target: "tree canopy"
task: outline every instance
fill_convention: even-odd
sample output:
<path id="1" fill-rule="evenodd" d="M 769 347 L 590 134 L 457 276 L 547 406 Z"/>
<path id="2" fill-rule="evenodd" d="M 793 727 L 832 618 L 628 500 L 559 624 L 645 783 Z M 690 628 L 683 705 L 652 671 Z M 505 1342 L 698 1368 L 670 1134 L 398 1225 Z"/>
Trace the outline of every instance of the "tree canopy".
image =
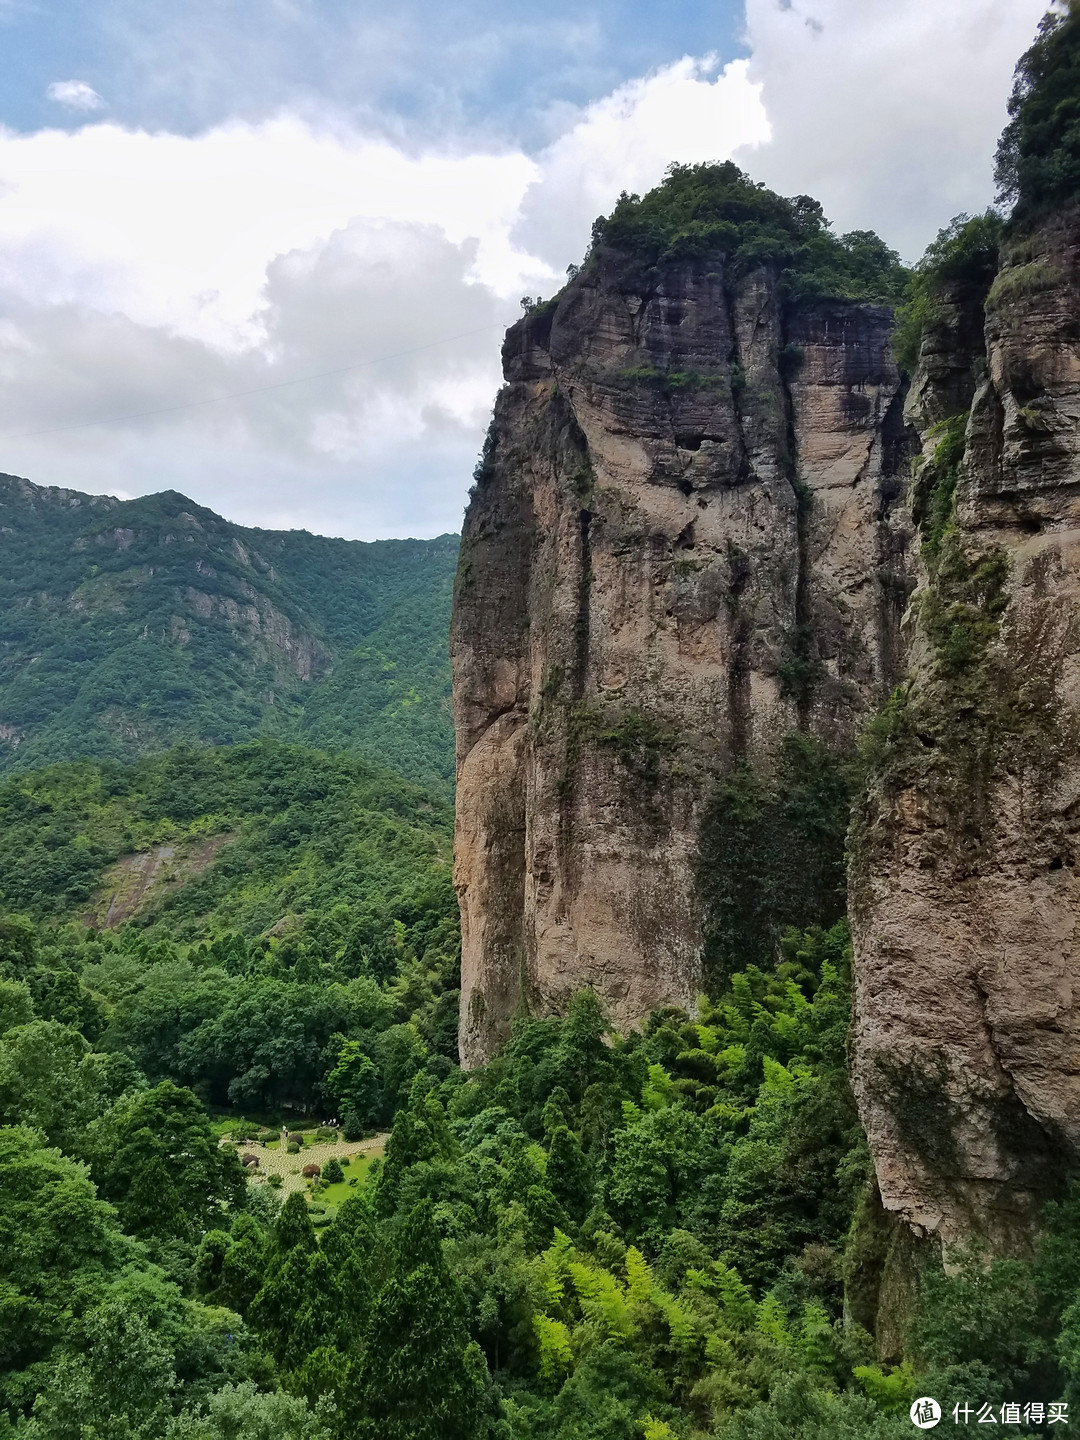
<path id="1" fill-rule="evenodd" d="M 1080 5 L 1070 0 L 1064 7 L 1051 10 L 1041 22 L 1035 42 L 1018 62 L 1014 86 L 1008 105 L 1010 119 L 1000 139 L 996 159 L 995 175 L 1002 201 L 1012 205 L 1014 221 L 1021 224 L 1058 205 L 1074 203 L 1080 196 Z"/>
<path id="2" fill-rule="evenodd" d="M 696 257 L 725 258 L 739 275 L 762 265 L 772 265 L 782 273 L 787 294 L 793 299 L 840 298 L 892 303 L 900 298 L 907 275 L 897 255 L 873 232 L 857 231 L 835 236 L 819 202 L 808 196 L 783 197 L 754 182 L 731 161 L 715 164 L 672 164 L 661 184 L 641 197 L 623 192 L 610 216 L 598 218 L 593 228 L 593 248 L 604 246 L 627 253 L 646 266 Z"/>

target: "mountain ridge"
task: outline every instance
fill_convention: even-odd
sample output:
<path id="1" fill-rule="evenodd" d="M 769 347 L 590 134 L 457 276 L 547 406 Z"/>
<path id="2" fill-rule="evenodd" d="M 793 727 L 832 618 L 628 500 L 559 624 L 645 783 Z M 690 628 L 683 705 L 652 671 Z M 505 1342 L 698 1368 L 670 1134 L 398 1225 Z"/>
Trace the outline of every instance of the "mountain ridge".
<path id="1" fill-rule="evenodd" d="M 239 526 L 173 490 L 128 500 L 36 485 L 20 477 L 0 475 L 0 773 L 69 758 L 131 759 L 183 740 L 220 745 L 268 734 L 332 750 L 350 750 L 447 795 L 452 771 L 445 642 L 457 536 L 365 542 Z"/>

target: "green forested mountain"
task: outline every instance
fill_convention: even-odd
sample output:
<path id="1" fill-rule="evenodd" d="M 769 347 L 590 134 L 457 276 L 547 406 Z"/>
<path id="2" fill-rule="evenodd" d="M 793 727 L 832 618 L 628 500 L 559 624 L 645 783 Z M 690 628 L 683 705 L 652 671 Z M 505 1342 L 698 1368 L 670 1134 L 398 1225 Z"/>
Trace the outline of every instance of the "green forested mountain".
<path id="1" fill-rule="evenodd" d="M 905 1363 L 882 1362 L 867 1331 L 884 1228 L 846 1074 L 851 975 L 846 926 L 787 936 L 772 973 L 748 966 L 696 1014 L 657 1012 L 639 1034 L 612 1035 L 591 993 L 577 995 L 565 1020 L 521 1018 L 501 1056 L 470 1076 L 453 1065 L 453 925 L 443 864 L 447 817 L 383 774 L 269 742 L 222 752 L 185 750 L 126 769 L 74 765 L 8 781 L 0 792 L 3 884 L 19 883 L 18 851 L 69 855 L 84 835 L 98 853 L 81 882 L 39 867 L 23 899 L 43 919 L 0 919 L 0 1225 L 6 1238 L 0 1316 L 0 1431 L 36 1440 L 382 1440 L 902 1440 L 913 1395 L 930 1393 L 950 1408 L 976 1392 L 984 1404 L 1075 1394 L 1080 1378 L 1076 1331 L 1080 1209 L 1074 1196 L 1053 1207 L 1037 1254 L 1024 1261 L 961 1255 L 952 1274 L 932 1269 L 911 1305 Z M 257 1122 L 303 1111 L 341 1115 L 346 1136 L 393 1122 L 385 1158 L 348 1190 L 333 1165 L 283 1204 L 269 1183 L 244 1183 L 235 1151 L 220 1148 L 202 1101 L 229 1107 L 248 1149 Z M 231 889 L 220 891 L 211 866 L 111 931 L 71 922 L 128 828 L 136 842 L 217 833 L 224 822 L 236 833 Z M 297 899 L 304 913 L 256 935 L 256 923 Z"/>
<path id="2" fill-rule="evenodd" d="M 363 542 L 238 527 L 172 491 L 128 501 L 39 486 L 0 475 L 0 769 L 23 769 L 75 757 L 130 759 L 186 739 L 201 744 L 231 744 L 262 734 L 302 740 L 325 749 L 348 749 L 448 794 L 453 776 L 446 639 L 457 538 Z"/>

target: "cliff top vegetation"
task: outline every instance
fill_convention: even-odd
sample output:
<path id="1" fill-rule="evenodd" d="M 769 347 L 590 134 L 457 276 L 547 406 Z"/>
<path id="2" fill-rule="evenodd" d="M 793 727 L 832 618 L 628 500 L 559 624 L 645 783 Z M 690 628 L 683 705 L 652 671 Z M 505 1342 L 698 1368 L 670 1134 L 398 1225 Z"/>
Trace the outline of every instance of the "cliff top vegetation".
<path id="1" fill-rule="evenodd" d="M 626 252 L 648 265 L 694 257 L 723 259 L 742 274 L 765 264 L 782 270 L 786 291 L 790 299 L 839 298 L 893 304 L 901 297 L 908 274 L 897 255 L 872 231 L 855 231 L 839 236 L 833 234 L 819 201 L 804 195 L 786 199 L 756 182 L 731 161 L 720 164 L 670 165 L 663 182 L 643 196 L 623 192 L 610 216 L 598 218 L 593 227 L 593 250 L 605 245 Z"/>
<path id="2" fill-rule="evenodd" d="M 994 209 L 973 217 L 962 213 L 940 230 L 911 274 L 903 304 L 898 308 L 893 347 L 897 362 L 912 373 L 918 361 L 919 347 L 924 330 L 939 319 L 941 311 L 940 302 L 947 288 L 954 286 L 987 295 L 997 270 L 999 248 L 1004 226 L 1003 218 Z"/>
<path id="3" fill-rule="evenodd" d="M 975 216 L 960 214 L 938 233 L 913 271 L 898 315 L 893 349 L 900 366 L 913 373 L 923 333 L 941 317 L 941 300 L 949 287 L 987 295 L 998 268 L 1000 246 L 1007 227 L 1019 231 L 1057 206 L 1073 203 L 1080 197 L 1080 2 L 1069 0 L 1067 5 L 1044 16 L 1034 43 L 1017 64 L 1015 83 L 1008 107 L 1010 118 L 998 145 L 995 166 L 999 203 L 1013 207 L 1010 220 L 994 208 Z"/>
<path id="4" fill-rule="evenodd" d="M 1066 7 L 1049 12 L 1041 22 L 1035 42 L 1018 62 L 1014 87 L 1008 106 L 1010 118 L 998 146 L 995 173 L 1002 202 L 1014 204 L 1013 221 L 1020 226 L 1054 207 L 1075 202 L 1080 194 L 1080 2 L 1069 0 Z"/>

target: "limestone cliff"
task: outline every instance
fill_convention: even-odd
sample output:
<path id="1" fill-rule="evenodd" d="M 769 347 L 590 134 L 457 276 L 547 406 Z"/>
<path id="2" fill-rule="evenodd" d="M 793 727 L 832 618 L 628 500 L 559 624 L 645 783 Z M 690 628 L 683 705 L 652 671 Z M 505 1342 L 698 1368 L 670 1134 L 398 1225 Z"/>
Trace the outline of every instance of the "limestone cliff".
<path id="1" fill-rule="evenodd" d="M 922 1233 L 949 1242 L 975 1230 L 1007 1247 L 1021 1244 L 1037 1203 L 1076 1163 L 1080 1147 L 1080 450 L 1080 218 L 1073 209 L 1007 245 L 983 312 L 980 295 L 948 292 L 926 337 L 908 411 L 925 444 L 912 498 L 922 531 L 919 583 L 909 620 L 913 651 L 909 678 L 874 727 L 872 784 L 857 817 L 850 901 L 857 963 L 855 1082 L 884 1206 Z"/>
<path id="2" fill-rule="evenodd" d="M 558 298 L 513 326 L 504 345 L 505 378 L 465 523 L 452 630 L 457 757 L 456 877 L 463 921 L 461 1054 L 466 1065 L 482 1062 L 506 1034 L 515 1011 L 556 1012 L 574 989 L 592 985 L 619 1027 L 631 1026 L 657 1005 L 690 1003 L 701 980 L 705 909 L 699 886 L 702 834 L 714 781 L 742 758 L 767 771 L 787 734 L 800 731 L 840 750 L 897 678 L 908 530 L 901 498 L 908 460 L 901 380 L 889 352 L 890 311 L 848 301 L 785 302 L 778 266 L 739 267 L 693 256 L 644 269 L 618 250 L 602 245 Z"/>

